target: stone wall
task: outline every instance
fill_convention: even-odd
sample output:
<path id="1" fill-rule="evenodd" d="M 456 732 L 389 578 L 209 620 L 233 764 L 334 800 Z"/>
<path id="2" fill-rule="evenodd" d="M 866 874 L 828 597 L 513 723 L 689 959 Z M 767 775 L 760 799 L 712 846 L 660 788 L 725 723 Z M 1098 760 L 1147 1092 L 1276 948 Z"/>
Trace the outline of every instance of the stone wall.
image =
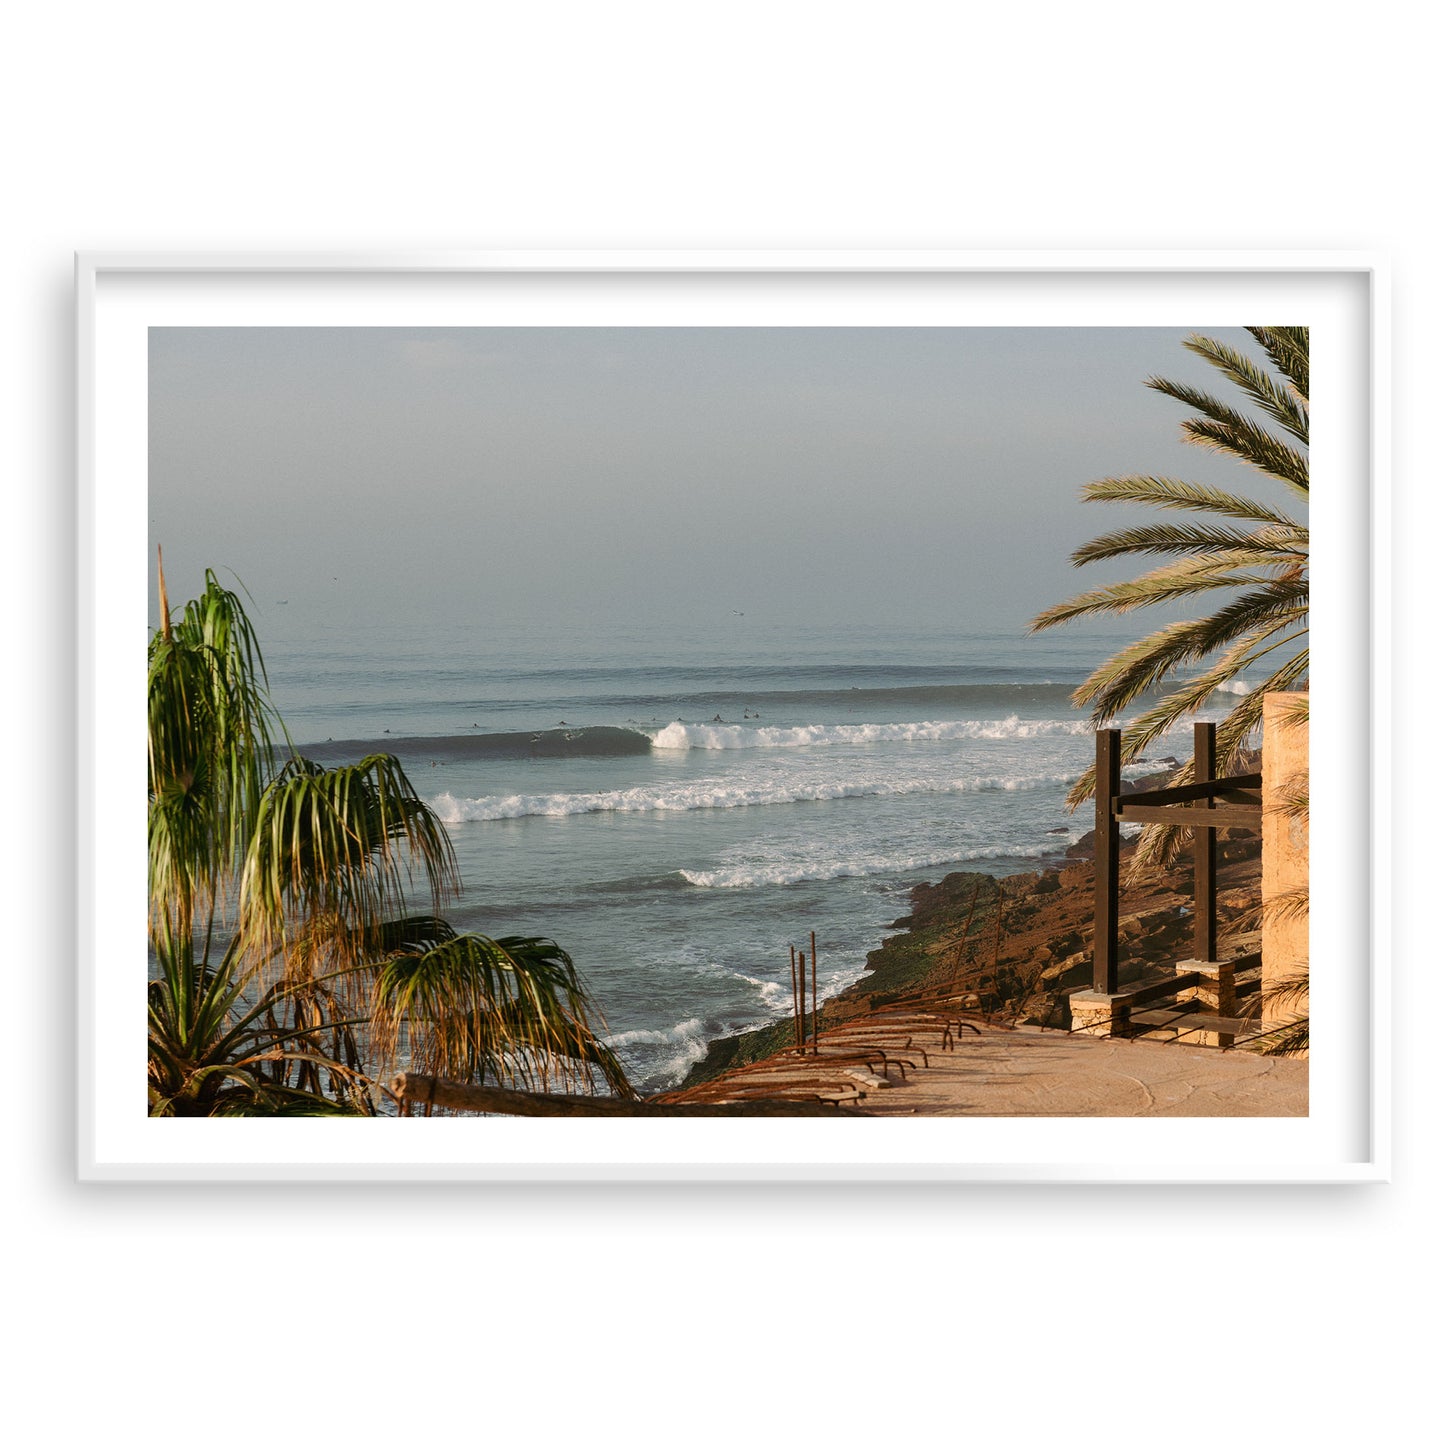
<path id="1" fill-rule="evenodd" d="M 1261 945 L 1265 1028 L 1305 1010 L 1305 1000 L 1270 1003 L 1271 986 L 1309 969 L 1308 885 L 1309 881 L 1309 830 L 1307 809 L 1301 816 L 1297 801 L 1308 797 L 1309 761 L 1308 693 L 1277 693 L 1265 697 L 1263 723 L 1262 895 L 1265 907 Z"/>

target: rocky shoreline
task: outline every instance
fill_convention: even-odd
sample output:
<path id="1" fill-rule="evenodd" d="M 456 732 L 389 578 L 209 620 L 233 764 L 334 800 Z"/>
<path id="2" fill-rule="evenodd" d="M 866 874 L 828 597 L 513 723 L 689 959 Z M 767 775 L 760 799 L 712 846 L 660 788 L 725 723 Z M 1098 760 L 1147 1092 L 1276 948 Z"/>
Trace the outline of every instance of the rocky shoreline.
<path id="1" fill-rule="evenodd" d="M 896 930 L 868 955 L 863 977 L 818 1007 L 823 1028 L 852 1019 L 876 1006 L 924 991 L 946 990 L 964 995 L 968 1005 L 1001 1022 L 1064 1030 L 1070 1026 L 1068 995 L 1091 983 L 1094 889 L 1093 838 L 1089 833 L 1058 864 L 1001 878 L 977 872 L 952 872 L 936 883 L 921 883 L 910 891 L 911 911 L 892 925 Z M 1145 979 L 1191 954 L 1193 877 L 1187 855 L 1146 882 L 1123 886 L 1120 899 L 1121 983 Z M 1249 917 L 1259 901 L 1260 845 L 1258 835 L 1230 829 L 1218 849 L 1218 914 L 1222 937 Z M 769 1026 L 710 1042 L 704 1058 L 694 1065 L 681 1086 L 685 1089 L 771 1055 L 792 1042 L 794 1022 L 788 1017 Z M 1126 843 L 1123 852 L 1124 875 L 1134 847 Z M 1147 779 L 1134 786 L 1162 786 L 1159 779 Z"/>

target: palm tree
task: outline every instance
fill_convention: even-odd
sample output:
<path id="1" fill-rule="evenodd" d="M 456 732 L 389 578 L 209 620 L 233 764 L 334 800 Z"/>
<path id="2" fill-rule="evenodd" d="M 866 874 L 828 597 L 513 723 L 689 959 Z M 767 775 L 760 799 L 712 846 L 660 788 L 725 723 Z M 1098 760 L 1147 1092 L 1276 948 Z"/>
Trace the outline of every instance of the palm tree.
<path id="1" fill-rule="evenodd" d="M 1097 538 L 1072 554 L 1075 566 L 1125 556 L 1171 557 L 1135 579 L 1100 587 L 1042 612 L 1030 625 L 1036 631 L 1093 615 L 1118 614 L 1198 596 L 1221 599 L 1213 611 L 1194 619 L 1172 622 L 1125 648 L 1098 668 L 1074 693 L 1075 703 L 1089 707 L 1096 726 L 1108 726 L 1140 699 L 1148 705 L 1122 728 L 1122 761 L 1139 758 L 1157 738 L 1197 710 L 1248 670 L 1255 673 L 1217 731 L 1221 771 L 1236 771 L 1261 720 L 1264 695 L 1308 685 L 1308 529 L 1306 523 L 1280 507 L 1242 493 L 1167 477 L 1132 474 L 1089 483 L 1082 494 L 1087 501 L 1146 503 L 1167 511 L 1191 513 L 1197 520 L 1133 525 Z M 1265 354 L 1266 366 L 1219 340 L 1196 334 L 1183 344 L 1222 374 L 1242 396 L 1243 409 L 1183 383 L 1152 376 L 1146 384 L 1196 412 L 1181 425 L 1186 440 L 1234 458 L 1283 488 L 1286 501 L 1302 504 L 1308 501 L 1308 329 L 1303 327 L 1249 327 L 1248 332 Z M 1167 858 L 1178 836 L 1167 830 L 1146 830 L 1135 864 L 1145 866 Z M 1095 791 L 1092 767 L 1071 790 L 1068 802 L 1075 808 Z M 1177 784 L 1192 780 L 1192 764 L 1173 776 Z"/>
<path id="2" fill-rule="evenodd" d="M 409 1047 L 412 1062 L 465 1082 L 525 1083 L 633 1093 L 621 1065 L 596 1035 L 601 1021 L 568 955 L 551 940 L 457 934 L 439 913 L 460 886 L 449 838 L 392 756 L 379 754 L 329 770 L 298 755 L 269 699 L 261 651 L 240 600 L 207 571 L 205 591 L 173 620 L 160 574 L 161 625 L 149 648 L 149 938 L 155 976 L 149 984 L 149 1100 L 156 1114 L 373 1112 L 377 1072 Z"/>

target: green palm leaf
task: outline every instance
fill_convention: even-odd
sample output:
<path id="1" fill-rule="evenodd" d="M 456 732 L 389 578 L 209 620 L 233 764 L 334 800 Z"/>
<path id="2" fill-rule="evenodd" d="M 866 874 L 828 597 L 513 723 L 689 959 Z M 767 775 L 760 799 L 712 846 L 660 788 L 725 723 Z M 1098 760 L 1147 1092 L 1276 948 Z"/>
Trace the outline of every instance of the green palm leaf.
<path id="1" fill-rule="evenodd" d="M 566 1087 L 591 1089 L 599 1076 L 613 1091 L 631 1097 L 632 1091 L 619 1060 L 597 1037 L 600 1021 L 567 953 L 548 939 L 464 934 L 435 945 L 403 950 L 388 960 L 377 975 L 374 1011 L 383 1048 L 394 1059 L 405 1031 L 413 1069 L 467 1082 L 495 1081 L 529 1088 L 557 1081 Z"/>
<path id="2" fill-rule="evenodd" d="M 241 929 L 258 953 L 280 952 L 290 973 L 318 954 L 321 939 L 349 963 L 381 948 L 387 923 L 409 904 L 417 887 L 425 888 L 434 909 L 459 888 L 454 855 L 443 825 L 419 798 L 395 757 L 376 753 L 352 765 L 326 769 L 299 757 L 289 761 L 262 797 L 240 881 Z"/>
<path id="3" fill-rule="evenodd" d="M 232 876 L 252 828 L 280 724 L 266 696 L 264 663 L 240 601 L 207 571 L 204 595 L 187 605 L 180 620 L 166 625 L 151 641 L 148 662 L 148 767 L 151 808 L 148 822 L 152 915 L 155 926 L 185 933 Z"/>
<path id="4" fill-rule="evenodd" d="M 1253 520 L 1286 528 L 1297 528 L 1303 525 L 1288 514 L 1255 499 L 1208 485 L 1153 475 L 1132 474 L 1115 478 L 1100 479 L 1086 484 L 1082 492 L 1084 501 L 1139 502 L 1167 509 L 1212 513 L 1241 520 Z"/>
<path id="5" fill-rule="evenodd" d="M 1136 578 L 1107 585 L 1047 610 L 1032 621 L 1031 630 L 1039 630 L 1081 617 L 1103 613 L 1120 615 L 1142 608 L 1222 589 L 1236 589 L 1261 583 L 1269 583 L 1270 579 L 1250 570 L 1251 557 L 1247 552 L 1221 551 L 1204 557 L 1188 556 Z"/>
<path id="6" fill-rule="evenodd" d="M 1247 327 L 1248 332 L 1267 353 L 1277 369 L 1288 378 L 1297 395 L 1307 403 L 1309 394 L 1309 340 L 1307 327 Z"/>
<path id="7" fill-rule="evenodd" d="M 1307 447 L 1309 439 L 1307 384 L 1301 389 L 1290 381 L 1280 384 L 1242 353 L 1211 337 L 1194 334 L 1184 343 L 1186 348 L 1207 360 L 1250 396 L 1255 403 L 1290 435 Z"/>
<path id="8" fill-rule="evenodd" d="M 1236 528 L 1201 525 L 1187 527 L 1157 524 L 1127 528 L 1096 539 L 1077 549 L 1071 557 L 1075 565 L 1126 555 L 1154 553 L 1192 553 L 1204 555 L 1222 551 L 1254 554 L 1259 565 L 1274 565 L 1287 568 L 1308 560 L 1308 533 L 1297 525 L 1268 527 L 1249 532 Z"/>

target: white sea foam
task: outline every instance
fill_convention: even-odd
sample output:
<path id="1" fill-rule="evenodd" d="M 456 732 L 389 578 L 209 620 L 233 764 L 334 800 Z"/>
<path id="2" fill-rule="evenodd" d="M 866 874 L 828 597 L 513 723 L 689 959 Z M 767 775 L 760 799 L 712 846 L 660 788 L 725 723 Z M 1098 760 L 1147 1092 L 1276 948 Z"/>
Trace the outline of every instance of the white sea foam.
<path id="1" fill-rule="evenodd" d="M 1059 844 L 1001 848 L 987 846 L 907 856 L 888 854 L 829 861 L 796 859 L 777 863 L 760 863 L 709 870 L 678 870 L 680 876 L 695 887 L 729 889 L 776 886 L 849 877 L 865 877 L 907 873 L 973 861 L 1004 858 L 1035 859 L 1057 852 Z"/>
<path id="2" fill-rule="evenodd" d="M 666 1029 L 633 1029 L 608 1036 L 602 1041 L 613 1050 L 638 1053 L 650 1059 L 647 1070 L 671 1083 L 679 1082 L 691 1067 L 705 1056 L 707 1049 L 703 1020 L 692 1016 Z"/>
<path id="3" fill-rule="evenodd" d="M 750 728 L 737 725 L 669 724 L 652 739 L 654 750 L 728 750 L 863 745 L 884 742 L 924 742 L 978 739 L 997 740 L 1061 736 L 1083 736 L 1093 730 L 1089 721 L 1053 720 L 1024 720 L 1015 715 L 1003 719 L 930 721 L 907 723 L 850 724 Z"/>
<path id="4" fill-rule="evenodd" d="M 871 797 L 898 797 L 925 794 L 955 795 L 990 792 L 1024 792 L 1074 782 L 1076 772 L 1013 776 L 842 780 L 838 779 L 725 782 L 711 778 L 691 783 L 584 793 L 563 793 L 458 799 L 448 791 L 431 800 L 432 808 L 444 823 L 454 824 L 534 817 L 561 817 L 595 813 L 684 812 Z"/>
<path id="5" fill-rule="evenodd" d="M 1232 680 L 1216 685 L 1215 691 L 1235 695 L 1244 695 L 1252 691 L 1252 684 L 1239 680 Z"/>
<path id="6" fill-rule="evenodd" d="M 694 1038 L 701 1034 L 703 1023 L 700 1018 L 693 1017 L 681 1021 L 669 1029 L 664 1030 L 650 1029 L 634 1029 L 607 1035 L 602 1041 L 609 1047 L 616 1048 L 643 1043 L 653 1044 L 664 1041 L 674 1041 L 685 1038 Z"/>

